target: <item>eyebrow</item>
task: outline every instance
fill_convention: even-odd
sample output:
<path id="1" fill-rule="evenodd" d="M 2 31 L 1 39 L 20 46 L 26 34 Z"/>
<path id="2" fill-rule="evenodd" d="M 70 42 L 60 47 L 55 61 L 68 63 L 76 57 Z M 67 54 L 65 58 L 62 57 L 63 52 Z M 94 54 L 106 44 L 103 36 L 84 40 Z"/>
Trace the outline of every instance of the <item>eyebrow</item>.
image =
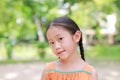
<path id="1" fill-rule="evenodd" d="M 62 34 L 58 34 L 54 37 L 57 37 Z M 51 41 L 51 39 L 50 39 L 47 41 Z"/>
<path id="2" fill-rule="evenodd" d="M 62 34 L 58 34 L 54 37 L 61 35 Z"/>

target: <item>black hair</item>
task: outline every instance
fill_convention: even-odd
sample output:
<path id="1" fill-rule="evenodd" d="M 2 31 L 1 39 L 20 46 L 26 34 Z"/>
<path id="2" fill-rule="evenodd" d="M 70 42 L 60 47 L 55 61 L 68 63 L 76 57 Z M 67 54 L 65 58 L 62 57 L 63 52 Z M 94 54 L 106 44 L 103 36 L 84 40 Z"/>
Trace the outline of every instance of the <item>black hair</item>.
<path id="1" fill-rule="evenodd" d="M 70 32 L 71 34 L 75 34 L 75 32 L 79 30 L 80 31 L 79 27 L 78 26 L 73 20 L 66 16 L 62 16 L 62 17 L 55 18 L 48 26 L 46 30 L 47 33 L 47 29 L 48 30 L 50 26 L 60 26 L 64 28 Z M 79 44 L 80 51 L 81 57 L 85 62 L 84 54 L 84 50 L 82 40 L 82 31 L 81 33 L 81 37 L 78 44 Z"/>

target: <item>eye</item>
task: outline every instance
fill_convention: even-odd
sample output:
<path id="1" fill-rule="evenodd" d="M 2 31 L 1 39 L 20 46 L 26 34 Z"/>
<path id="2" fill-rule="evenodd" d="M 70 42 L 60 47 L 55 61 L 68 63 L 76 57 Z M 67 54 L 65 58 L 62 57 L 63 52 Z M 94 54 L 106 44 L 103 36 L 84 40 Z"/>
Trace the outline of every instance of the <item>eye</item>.
<path id="1" fill-rule="evenodd" d="M 58 39 L 61 40 L 59 41 L 63 40 L 63 37 L 62 37 Z"/>
<path id="2" fill-rule="evenodd" d="M 54 44 L 54 42 L 49 42 L 50 45 Z"/>

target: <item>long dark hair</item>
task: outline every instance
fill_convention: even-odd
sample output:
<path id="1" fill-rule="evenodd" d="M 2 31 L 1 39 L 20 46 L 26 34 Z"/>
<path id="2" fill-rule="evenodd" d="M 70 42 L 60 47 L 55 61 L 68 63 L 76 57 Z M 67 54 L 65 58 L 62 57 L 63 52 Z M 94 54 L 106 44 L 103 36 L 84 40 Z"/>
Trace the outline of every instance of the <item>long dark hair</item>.
<path id="1" fill-rule="evenodd" d="M 84 50 L 82 40 L 82 33 L 79 28 L 77 24 L 71 19 L 66 16 L 62 16 L 64 17 L 59 17 L 54 19 L 48 26 L 46 30 L 47 33 L 47 29 L 48 30 L 50 26 L 59 26 L 64 28 L 70 32 L 70 33 L 74 35 L 77 30 L 78 32 L 78 29 L 81 33 L 81 37 L 78 44 L 79 44 L 80 51 L 81 57 L 85 62 L 84 54 Z"/>

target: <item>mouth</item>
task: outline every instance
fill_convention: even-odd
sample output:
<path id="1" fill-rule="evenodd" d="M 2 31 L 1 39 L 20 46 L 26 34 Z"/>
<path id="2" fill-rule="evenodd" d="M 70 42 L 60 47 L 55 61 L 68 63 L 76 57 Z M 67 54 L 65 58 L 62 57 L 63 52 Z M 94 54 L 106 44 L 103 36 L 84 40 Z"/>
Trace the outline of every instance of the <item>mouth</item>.
<path id="1" fill-rule="evenodd" d="M 59 55 L 65 52 L 65 50 L 61 51 L 57 53 Z"/>

